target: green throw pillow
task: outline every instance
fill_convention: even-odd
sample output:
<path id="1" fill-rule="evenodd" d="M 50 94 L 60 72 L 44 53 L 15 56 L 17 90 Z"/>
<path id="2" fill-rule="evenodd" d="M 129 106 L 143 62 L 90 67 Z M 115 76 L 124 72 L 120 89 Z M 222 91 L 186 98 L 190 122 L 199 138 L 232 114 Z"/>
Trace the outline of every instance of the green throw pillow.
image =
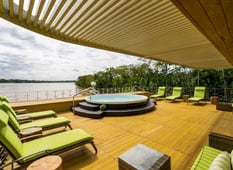
<path id="1" fill-rule="evenodd" d="M 223 152 L 219 154 L 214 160 L 211 164 L 209 168 L 209 170 L 231 170 L 231 163 L 230 154 L 226 152 Z"/>

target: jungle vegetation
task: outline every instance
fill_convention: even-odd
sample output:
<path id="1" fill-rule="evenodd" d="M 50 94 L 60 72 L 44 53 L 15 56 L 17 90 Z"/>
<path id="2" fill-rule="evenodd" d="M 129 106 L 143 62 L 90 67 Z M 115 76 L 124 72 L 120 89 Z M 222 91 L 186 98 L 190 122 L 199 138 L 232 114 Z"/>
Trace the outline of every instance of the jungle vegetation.
<path id="1" fill-rule="evenodd" d="M 159 86 L 164 86 L 171 87 L 178 86 L 187 87 L 204 86 L 210 88 L 233 88 L 233 69 L 222 69 L 218 70 L 210 69 L 202 69 L 198 70 L 170 64 L 159 62 L 144 61 L 144 63 L 136 65 L 125 65 L 114 68 L 112 67 L 105 69 L 104 71 L 100 71 L 94 74 L 84 75 L 79 77 L 75 82 L 76 86 L 83 88 L 90 87 L 90 83 L 95 80 L 96 84 L 96 88 L 103 88 L 126 87 L 132 87 L 136 85 L 143 89 L 150 88 L 156 88 Z"/>

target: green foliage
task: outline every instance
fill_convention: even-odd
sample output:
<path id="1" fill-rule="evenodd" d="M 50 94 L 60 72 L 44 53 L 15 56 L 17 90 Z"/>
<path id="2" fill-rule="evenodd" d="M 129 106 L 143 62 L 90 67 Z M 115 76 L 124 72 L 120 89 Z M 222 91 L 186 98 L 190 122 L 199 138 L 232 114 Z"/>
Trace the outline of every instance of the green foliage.
<path id="1" fill-rule="evenodd" d="M 187 87 L 202 86 L 218 88 L 222 88 L 226 87 L 229 88 L 233 88 L 233 69 L 218 70 L 208 69 L 200 70 L 196 70 L 179 66 L 167 64 L 162 62 L 158 62 L 144 61 L 144 64 L 132 65 L 125 65 L 114 68 L 112 67 L 108 68 L 93 75 L 88 75 L 80 76 L 76 82 L 76 85 L 83 88 L 90 87 L 91 81 L 95 81 L 97 84 L 96 88 L 103 88 L 126 87 L 132 87 L 136 85 L 142 89 L 151 88 L 156 88 L 159 86 L 168 86 L 172 87 L 177 86 Z"/>

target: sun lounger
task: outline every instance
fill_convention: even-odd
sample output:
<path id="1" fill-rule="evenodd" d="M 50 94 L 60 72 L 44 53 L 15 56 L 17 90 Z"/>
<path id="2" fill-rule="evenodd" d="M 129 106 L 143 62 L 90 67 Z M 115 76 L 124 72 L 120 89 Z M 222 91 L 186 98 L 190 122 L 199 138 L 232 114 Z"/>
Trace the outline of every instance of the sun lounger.
<path id="1" fill-rule="evenodd" d="M 182 87 L 173 87 L 172 95 L 167 97 L 166 96 L 166 100 L 170 100 L 174 102 L 175 100 L 181 97 L 182 91 Z"/>
<path id="2" fill-rule="evenodd" d="M 150 98 L 155 99 L 159 98 L 160 97 L 164 97 L 166 88 L 164 87 L 159 87 L 158 89 L 158 93 L 156 94 L 150 95 Z"/>
<path id="3" fill-rule="evenodd" d="M 14 116 L 7 108 L 7 103 L 3 102 L 1 105 L 0 110 L 4 111 L 1 113 L 3 114 L 7 114 L 9 117 L 9 122 L 12 127 L 16 132 L 20 132 L 22 130 L 26 128 L 35 127 L 40 127 L 44 130 L 46 130 L 50 129 L 64 126 L 69 128 L 72 129 L 71 125 L 70 124 L 70 120 L 64 117 L 49 118 L 41 120 L 39 120 L 27 123 L 19 124 L 17 120 Z"/>
<path id="4" fill-rule="evenodd" d="M 194 94 L 194 96 L 188 99 L 188 102 L 194 102 L 198 103 L 202 100 L 204 100 L 205 96 L 205 89 L 207 88 L 203 87 L 195 87 Z"/>
<path id="5" fill-rule="evenodd" d="M 44 118 L 51 117 L 57 117 L 56 113 L 54 111 L 50 110 L 38 112 L 29 113 L 27 114 L 17 115 L 10 105 L 8 104 L 10 103 L 3 102 L 0 102 L 0 106 L 1 105 L 4 103 L 5 107 L 5 110 L 8 110 L 17 120 L 22 121 L 26 119 L 27 121 L 27 119 L 31 119 L 31 120 Z"/>
<path id="6" fill-rule="evenodd" d="M 19 164 L 26 164 L 41 157 L 51 154 L 58 154 L 89 143 L 94 147 L 95 153 L 97 153 L 97 149 L 94 143 L 93 138 L 90 134 L 81 129 L 77 129 L 58 133 L 44 137 L 39 138 L 28 142 L 22 143 L 18 136 L 13 131 L 8 124 L 8 118 L 9 118 L 7 114 L 1 113 L 4 112 L 0 110 L 0 143 L 4 149 L 8 151 L 13 160 L 9 163 L 4 164 L 0 163 L 0 170 L 9 165 L 13 166 L 10 168 L 12 169 L 15 162 Z"/>

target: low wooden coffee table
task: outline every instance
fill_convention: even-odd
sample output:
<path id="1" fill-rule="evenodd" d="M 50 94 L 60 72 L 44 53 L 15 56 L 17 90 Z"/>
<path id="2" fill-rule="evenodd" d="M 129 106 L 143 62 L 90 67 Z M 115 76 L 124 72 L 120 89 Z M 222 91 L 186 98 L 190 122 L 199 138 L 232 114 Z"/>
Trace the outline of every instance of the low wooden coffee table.
<path id="1" fill-rule="evenodd" d="M 46 156 L 42 158 L 35 161 L 27 167 L 27 170 L 62 170 L 62 160 L 60 156 L 54 155 L 49 155 L 51 156 Z"/>
<path id="2" fill-rule="evenodd" d="M 139 144 L 137 145 L 128 151 L 119 156 L 118 160 L 119 170 L 147 170 L 151 169 L 156 170 L 169 170 L 171 169 L 170 164 L 170 157 L 153 149 L 146 146 L 142 144 Z"/>

